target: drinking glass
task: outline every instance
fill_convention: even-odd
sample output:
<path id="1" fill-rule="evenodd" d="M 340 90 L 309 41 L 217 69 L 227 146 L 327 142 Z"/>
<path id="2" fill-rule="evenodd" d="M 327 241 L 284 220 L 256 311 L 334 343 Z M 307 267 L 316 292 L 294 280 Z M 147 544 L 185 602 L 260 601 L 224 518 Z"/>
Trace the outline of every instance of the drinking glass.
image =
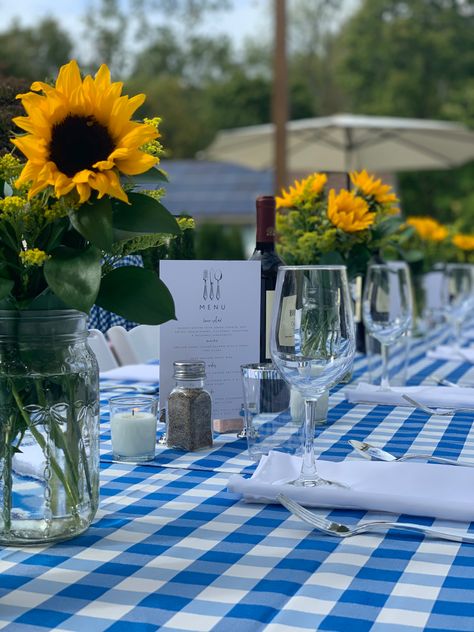
<path id="1" fill-rule="evenodd" d="M 363 296 L 363 321 L 369 333 L 381 343 L 382 367 L 382 372 L 380 388 L 387 391 L 390 387 L 388 359 L 389 347 L 399 340 L 411 327 L 413 312 L 413 301 L 412 290 L 408 266 L 402 262 L 391 262 L 393 263 L 371 265 L 368 269 Z"/>
<path id="2" fill-rule="evenodd" d="M 467 316 L 474 305 L 474 276 L 473 267 L 468 264 L 448 264 L 445 269 L 442 288 L 442 294 L 445 318 L 453 328 L 455 337 L 454 345 L 457 347 L 461 346 L 461 336 L 462 326 Z"/>
<path id="3" fill-rule="evenodd" d="M 355 351 L 354 321 L 345 266 L 280 266 L 278 271 L 272 319 L 271 338 L 271 353 L 274 363 L 288 384 L 300 392 L 305 402 L 304 442 L 301 474 L 293 485 L 312 486 L 336 484 L 321 478 L 317 473 L 313 448 L 317 401 L 326 391 L 351 369 Z"/>

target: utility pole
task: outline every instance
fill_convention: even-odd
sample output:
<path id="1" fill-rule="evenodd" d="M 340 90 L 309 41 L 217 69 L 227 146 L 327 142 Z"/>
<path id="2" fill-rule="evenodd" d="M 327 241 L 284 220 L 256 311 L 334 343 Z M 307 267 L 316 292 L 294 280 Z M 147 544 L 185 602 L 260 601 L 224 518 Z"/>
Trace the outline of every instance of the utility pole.
<path id="1" fill-rule="evenodd" d="M 274 46 L 273 100 L 273 121 L 275 130 L 274 138 L 275 187 L 278 195 L 283 187 L 287 185 L 287 148 L 286 127 L 288 116 L 288 91 L 286 41 L 286 0 L 274 0 L 275 31 Z"/>

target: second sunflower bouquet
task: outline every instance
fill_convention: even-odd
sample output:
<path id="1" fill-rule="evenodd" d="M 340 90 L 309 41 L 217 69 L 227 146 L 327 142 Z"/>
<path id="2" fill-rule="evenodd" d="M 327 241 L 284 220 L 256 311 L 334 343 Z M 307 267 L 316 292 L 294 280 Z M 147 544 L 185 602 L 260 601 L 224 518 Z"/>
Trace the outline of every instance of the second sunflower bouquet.
<path id="1" fill-rule="evenodd" d="M 296 181 L 277 198 L 277 232 L 279 240 L 278 247 L 283 259 L 291 265 L 326 264 L 341 264 L 347 266 L 349 278 L 365 274 L 367 265 L 371 258 L 380 256 L 382 250 L 399 230 L 402 222 L 399 216 L 398 200 L 390 186 L 364 171 L 350 173 L 352 190 L 343 189 L 338 192 L 334 189 L 327 190 L 327 178 L 325 174 L 315 173 L 302 180 Z"/>

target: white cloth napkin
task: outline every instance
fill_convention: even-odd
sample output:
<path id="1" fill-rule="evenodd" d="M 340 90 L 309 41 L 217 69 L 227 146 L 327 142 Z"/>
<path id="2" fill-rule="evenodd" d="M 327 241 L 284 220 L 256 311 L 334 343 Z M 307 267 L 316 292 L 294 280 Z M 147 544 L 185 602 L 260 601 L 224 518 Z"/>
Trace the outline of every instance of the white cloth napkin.
<path id="1" fill-rule="evenodd" d="M 345 391 L 345 397 L 352 403 L 368 403 L 398 406 L 412 406 L 401 396 L 405 394 L 426 406 L 435 407 L 458 408 L 472 408 L 474 412 L 474 388 L 439 386 L 416 386 L 394 387 L 387 391 L 383 390 L 379 386 L 361 382 L 354 388 L 347 388 Z"/>
<path id="2" fill-rule="evenodd" d="M 143 364 L 138 364 L 134 365 L 126 365 L 99 373 L 101 378 L 118 380 L 122 379 L 125 380 L 131 380 L 139 382 L 158 382 L 160 374 L 159 365 Z"/>
<path id="3" fill-rule="evenodd" d="M 311 487 L 300 487 L 287 484 L 298 477 L 302 458 L 273 450 L 266 456 L 262 456 L 259 465 L 251 478 L 246 479 L 236 474 L 229 479 L 228 490 L 240 494 L 247 502 L 276 502 L 277 494 L 282 493 L 307 506 L 372 510 L 470 522 L 474 520 L 474 469 L 445 465 L 434 465 L 425 463 L 352 461 L 334 462 L 318 460 L 317 465 L 319 476 L 349 485 L 350 489 L 333 486 Z"/>
<path id="4" fill-rule="evenodd" d="M 433 359 L 440 359 L 461 362 L 469 362 L 474 364 L 474 348 L 471 347 L 467 348 L 464 347 L 459 350 L 453 346 L 445 345 L 438 345 L 436 348 L 427 352 L 427 357 Z"/>

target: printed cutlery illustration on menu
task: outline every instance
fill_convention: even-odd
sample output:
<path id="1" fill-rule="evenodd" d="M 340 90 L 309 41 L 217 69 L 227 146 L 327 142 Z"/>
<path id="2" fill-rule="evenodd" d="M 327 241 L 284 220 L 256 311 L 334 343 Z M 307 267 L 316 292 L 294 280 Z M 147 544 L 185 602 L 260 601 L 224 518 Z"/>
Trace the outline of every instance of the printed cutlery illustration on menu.
<path id="1" fill-rule="evenodd" d="M 203 300 L 218 301 L 221 299 L 221 287 L 220 283 L 222 279 L 223 275 L 220 269 L 209 268 L 211 269 L 204 269 L 202 274 L 203 284 L 203 295 L 202 293 Z"/>

